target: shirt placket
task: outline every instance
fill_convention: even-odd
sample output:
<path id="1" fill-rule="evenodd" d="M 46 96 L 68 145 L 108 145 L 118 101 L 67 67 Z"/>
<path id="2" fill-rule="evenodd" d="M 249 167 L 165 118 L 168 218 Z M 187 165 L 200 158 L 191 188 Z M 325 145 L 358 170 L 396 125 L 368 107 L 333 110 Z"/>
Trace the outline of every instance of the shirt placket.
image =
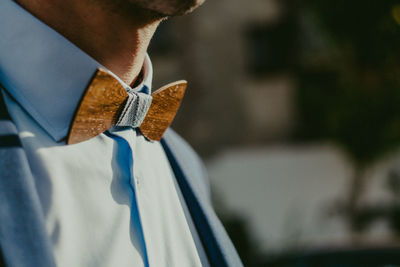
<path id="1" fill-rule="evenodd" d="M 134 171 L 133 148 L 135 140 L 134 135 L 137 133 L 133 130 L 126 130 L 119 132 L 115 132 L 107 131 L 106 134 L 115 140 L 118 146 L 118 150 L 125 151 L 125 161 L 120 163 L 125 165 L 124 167 L 129 169 L 129 182 L 130 188 L 132 192 L 131 215 L 131 221 L 132 225 L 135 230 L 135 234 L 138 234 L 142 248 L 144 266 L 149 267 L 149 262 L 147 246 L 145 235 L 143 228 L 143 222 L 140 210 L 140 199 L 139 195 L 140 187 L 140 177 L 136 176 Z"/>

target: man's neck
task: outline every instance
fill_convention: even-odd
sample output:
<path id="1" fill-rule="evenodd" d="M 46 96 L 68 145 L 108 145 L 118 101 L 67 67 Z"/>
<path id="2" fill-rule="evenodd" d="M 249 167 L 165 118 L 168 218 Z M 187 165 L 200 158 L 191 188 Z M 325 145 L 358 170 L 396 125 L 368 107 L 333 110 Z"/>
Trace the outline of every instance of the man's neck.
<path id="1" fill-rule="evenodd" d="M 122 79 L 127 84 L 133 84 L 137 78 L 141 70 L 149 43 L 161 19 L 162 18 L 145 10 L 134 8 L 128 4 L 125 9 L 123 6 L 124 1 L 120 1 L 92 0 L 15 0 L 22 6 L 45 23 L 60 33 Z"/>

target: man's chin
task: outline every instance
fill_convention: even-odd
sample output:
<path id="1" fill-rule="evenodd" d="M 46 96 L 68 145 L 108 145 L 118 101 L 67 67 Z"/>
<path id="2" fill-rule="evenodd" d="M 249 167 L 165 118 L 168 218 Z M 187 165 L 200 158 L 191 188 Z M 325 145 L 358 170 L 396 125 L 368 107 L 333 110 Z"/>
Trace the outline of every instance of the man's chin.
<path id="1" fill-rule="evenodd" d="M 202 4 L 206 0 L 128 0 L 131 2 L 145 9 L 151 10 L 165 16 L 172 16 L 181 15 L 189 13 Z"/>

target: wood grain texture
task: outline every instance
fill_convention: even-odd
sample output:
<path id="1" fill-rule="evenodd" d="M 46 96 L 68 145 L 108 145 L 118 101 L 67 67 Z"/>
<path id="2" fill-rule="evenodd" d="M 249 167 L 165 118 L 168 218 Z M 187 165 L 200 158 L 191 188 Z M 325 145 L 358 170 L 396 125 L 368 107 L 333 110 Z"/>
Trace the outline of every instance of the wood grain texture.
<path id="1" fill-rule="evenodd" d="M 180 105 L 184 95 L 187 85 L 187 81 L 176 81 L 178 82 L 171 83 L 159 89 L 152 94 L 153 99 L 149 110 L 144 120 L 139 128 L 142 134 L 147 138 L 151 140 L 157 141 L 161 140 L 162 136 L 172 122 Z"/>
<path id="2" fill-rule="evenodd" d="M 73 120 L 71 123 L 67 139 L 67 144 L 76 144 L 90 139 L 98 135 L 111 128 L 117 121 L 128 98 L 128 94 L 125 89 L 118 80 L 105 70 L 98 69 L 86 90 L 75 113 Z M 152 93 L 152 102 L 148 112 L 144 120 L 139 128 L 143 135 L 150 140 L 159 141 L 172 122 L 183 98 L 187 85 L 187 81 L 178 81 L 169 84 Z"/>
<path id="3" fill-rule="evenodd" d="M 75 144 L 92 138 L 109 129 L 116 121 L 128 97 L 126 90 L 120 83 L 119 81 L 106 71 L 101 69 L 98 69 L 82 98 L 70 127 L 67 139 L 67 144 Z"/>

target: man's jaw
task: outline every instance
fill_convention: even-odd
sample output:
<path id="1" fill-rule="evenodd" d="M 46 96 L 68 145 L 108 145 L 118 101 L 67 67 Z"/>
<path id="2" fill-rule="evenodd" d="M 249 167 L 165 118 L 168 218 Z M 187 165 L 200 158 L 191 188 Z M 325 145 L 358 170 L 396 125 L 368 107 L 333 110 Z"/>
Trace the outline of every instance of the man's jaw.
<path id="1" fill-rule="evenodd" d="M 203 4 L 205 0 L 127 0 L 134 4 L 135 4 L 142 8 L 153 11 L 161 15 L 166 16 L 172 16 L 183 15 L 191 12 L 202 4 Z"/>

